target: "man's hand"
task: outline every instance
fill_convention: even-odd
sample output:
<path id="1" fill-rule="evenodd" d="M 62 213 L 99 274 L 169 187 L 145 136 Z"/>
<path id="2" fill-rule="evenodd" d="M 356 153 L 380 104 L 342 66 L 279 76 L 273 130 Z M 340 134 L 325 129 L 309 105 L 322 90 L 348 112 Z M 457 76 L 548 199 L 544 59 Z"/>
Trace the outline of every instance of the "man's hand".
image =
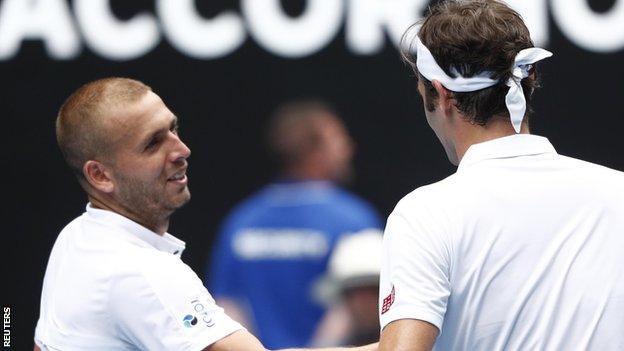
<path id="1" fill-rule="evenodd" d="M 264 347 L 257 338 L 247 331 L 243 329 L 241 329 L 217 341 L 203 350 L 204 351 L 265 351 Z"/>
<path id="2" fill-rule="evenodd" d="M 402 319 L 389 323 L 383 330 L 381 336 L 379 347 L 379 351 L 431 351 L 439 332 L 435 326 L 427 322 L 411 319 Z"/>
<path id="3" fill-rule="evenodd" d="M 266 351 L 263 345 L 251 334 L 245 330 L 239 330 L 216 342 L 203 350 L 204 351 Z M 337 348 L 315 349 L 318 351 L 376 351 L 378 344 L 372 344 L 370 345 L 354 348 Z M 307 349 L 289 349 L 281 351 L 304 351 Z M 310 349 L 309 351 L 314 351 Z"/>
<path id="4" fill-rule="evenodd" d="M 378 343 L 374 343 L 376 344 L 365 345 L 367 346 L 355 347 L 344 347 L 332 348 L 312 349 L 291 349 L 279 350 L 282 351 L 377 351 L 378 349 Z"/>

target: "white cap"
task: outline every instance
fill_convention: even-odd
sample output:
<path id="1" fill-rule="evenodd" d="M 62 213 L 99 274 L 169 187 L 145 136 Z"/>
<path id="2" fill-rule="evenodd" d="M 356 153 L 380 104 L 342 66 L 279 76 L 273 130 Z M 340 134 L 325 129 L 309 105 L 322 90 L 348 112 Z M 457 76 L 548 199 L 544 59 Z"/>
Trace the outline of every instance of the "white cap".
<path id="1" fill-rule="evenodd" d="M 315 297 L 321 302 L 325 304 L 329 304 L 338 299 L 342 291 L 346 289 L 366 286 L 377 285 L 379 281 L 382 245 L 382 235 L 381 231 L 377 229 L 369 228 L 353 234 L 346 235 L 340 239 L 330 258 L 327 274 L 316 283 L 315 290 Z"/>

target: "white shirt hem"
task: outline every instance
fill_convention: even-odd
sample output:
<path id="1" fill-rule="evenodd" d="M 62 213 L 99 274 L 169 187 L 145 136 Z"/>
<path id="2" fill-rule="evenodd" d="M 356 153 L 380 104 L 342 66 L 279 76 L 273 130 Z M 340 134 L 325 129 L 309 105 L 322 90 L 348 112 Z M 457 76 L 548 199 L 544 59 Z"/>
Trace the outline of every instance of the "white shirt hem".
<path id="1" fill-rule="evenodd" d="M 405 319 L 412 319 L 421 320 L 432 324 L 437 327 L 440 332 L 442 330 L 443 320 L 443 316 L 441 316 L 436 313 L 428 311 L 418 308 L 413 308 L 402 307 L 404 308 L 387 311 L 387 313 L 381 316 L 381 331 L 390 323 L 398 320 Z"/>

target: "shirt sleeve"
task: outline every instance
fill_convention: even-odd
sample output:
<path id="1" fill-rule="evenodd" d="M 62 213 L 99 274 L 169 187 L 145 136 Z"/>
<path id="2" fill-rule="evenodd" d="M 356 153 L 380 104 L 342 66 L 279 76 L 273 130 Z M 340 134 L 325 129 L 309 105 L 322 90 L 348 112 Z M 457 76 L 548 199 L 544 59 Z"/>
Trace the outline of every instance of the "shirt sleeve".
<path id="1" fill-rule="evenodd" d="M 160 256 L 158 260 L 143 260 L 137 272 L 131 271 L 118 278 L 111 289 L 110 306 L 111 319 L 118 333 L 129 343 L 141 349 L 158 351 L 165 350 L 199 351 L 243 327 L 228 317 L 221 308 L 216 305 L 214 300 L 195 273 L 178 258 L 172 255 Z"/>
<path id="2" fill-rule="evenodd" d="M 382 330 L 390 322 L 402 319 L 417 319 L 431 323 L 441 330 L 450 292 L 449 274 L 450 268 L 448 246 L 440 226 L 436 225 L 432 216 L 424 211 L 409 211 L 409 217 L 396 210 L 389 216 L 383 239 L 383 249 L 380 282 L 380 321 Z"/>

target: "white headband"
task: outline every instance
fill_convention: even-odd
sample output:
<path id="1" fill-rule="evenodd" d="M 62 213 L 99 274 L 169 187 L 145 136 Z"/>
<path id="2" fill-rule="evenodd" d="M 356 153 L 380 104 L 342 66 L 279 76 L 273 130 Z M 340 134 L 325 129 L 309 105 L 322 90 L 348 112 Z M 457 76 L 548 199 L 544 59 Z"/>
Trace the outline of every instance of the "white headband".
<path id="1" fill-rule="evenodd" d="M 428 48 L 421 41 L 417 34 L 416 36 L 417 50 L 417 59 L 416 63 L 419 73 L 424 77 L 430 81 L 437 80 L 446 88 L 454 92 L 472 92 L 490 87 L 498 83 L 498 81 L 490 78 L 494 73 L 486 71 L 472 77 L 466 78 L 461 76 L 453 66 L 452 73 L 456 75 L 456 78 L 452 78 L 447 75 L 437 63 Z M 552 56 L 552 52 L 539 48 L 531 48 L 522 50 L 517 54 L 512 67 L 512 76 L 506 83 L 510 88 L 506 96 L 506 105 L 511 117 L 511 121 L 516 133 L 520 132 L 521 124 L 526 111 L 526 102 L 521 84 L 521 80 L 528 77 L 532 64 Z"/>

